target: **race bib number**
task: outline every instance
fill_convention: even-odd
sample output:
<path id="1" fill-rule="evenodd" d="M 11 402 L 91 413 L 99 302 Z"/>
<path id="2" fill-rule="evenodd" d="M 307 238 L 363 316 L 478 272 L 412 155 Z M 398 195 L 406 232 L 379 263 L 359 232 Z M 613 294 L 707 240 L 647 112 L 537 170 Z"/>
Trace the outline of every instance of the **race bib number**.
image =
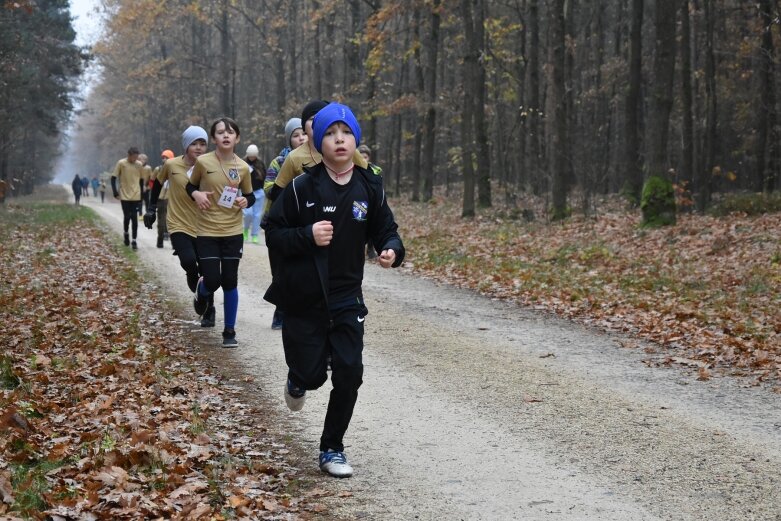
<path id="1" fill-rule="evenodd" d="M 235 201 L 238 196 L 238 188 L 230 186 L 225 186 L 221 196 L 218 202 L 218 205 L 228 208 L 232 208 Z"/>

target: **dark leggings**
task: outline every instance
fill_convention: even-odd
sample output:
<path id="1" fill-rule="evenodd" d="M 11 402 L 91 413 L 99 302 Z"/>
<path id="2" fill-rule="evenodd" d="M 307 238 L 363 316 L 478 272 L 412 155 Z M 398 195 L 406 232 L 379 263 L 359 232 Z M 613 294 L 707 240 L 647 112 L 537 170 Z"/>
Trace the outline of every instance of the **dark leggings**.
<path id="1" fill-rule="evenodd" d="M 170 241 L 175 254 L 179 257 L 180 264 L 186 273 L 188 286 L 193 293 L 200 275 L 196 245 L 196 238 L 182 232 L 175 232 L 170 234 Z"/>
<path id="2" fill-rule="evenodd" d="M 222 286 L 224 292 L 237 288 L 238 282 L 238 269 L 243 247 L 243 235 L 222 237 L 198 237 L 196 241 L 200 267 L 206 289 L 209 293 L 213 293 Z"/>
<path id="3" fill-rule="evenodd" d="M 211 294 L 221 287 L 224 291 L 228 291 L 236 288 L 238 284 L 238 275 L 239 259 L 205 259 L 201 261 L 201 268 L 204 278 L 205 287 Z"/>
<path id="4" fill-rule="evenodd" d="M 138 220 L 137 215 L 140 201 L 126 201 L 124 199 L 121 203 L 123 212 L 123 225 L 124 233 L 128 234 L 128 225 L 132 223 L 132 238 L 136 240 L 138 227 Z"/>

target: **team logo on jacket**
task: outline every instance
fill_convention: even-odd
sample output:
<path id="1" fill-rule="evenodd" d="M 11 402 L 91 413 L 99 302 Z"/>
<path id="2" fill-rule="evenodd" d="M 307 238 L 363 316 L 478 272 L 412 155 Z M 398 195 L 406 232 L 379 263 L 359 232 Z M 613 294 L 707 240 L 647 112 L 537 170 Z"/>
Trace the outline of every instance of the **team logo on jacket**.
<path id="1" fill-rule="evenodd" d="M 367 217 L 368 209 L 368 201 L 354 201 L 352 205 L 352 210 L 353 218 L 358 221 L 365 221 Z"/>

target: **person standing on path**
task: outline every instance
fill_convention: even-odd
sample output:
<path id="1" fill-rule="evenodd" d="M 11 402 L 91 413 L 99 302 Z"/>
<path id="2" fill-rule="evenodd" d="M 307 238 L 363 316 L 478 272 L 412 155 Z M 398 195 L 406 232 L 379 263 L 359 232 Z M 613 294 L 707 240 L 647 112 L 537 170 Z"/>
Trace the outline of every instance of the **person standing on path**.
<path id="1" fill-rule="evenodd" d="M 138 159 L 142 166 L 141 171 L 141 181 L 142 201 L 142 205 L 139 205 L 139 216 L 143 216 L 143 212 L 147 210 L 149 206 L 149 183 L 152 173 L 152 169 L 148 162 L 148 155 L 141 153 Z"/>
<path id="2" fill-rule="evenodd" d="M 98 191 L 99 191 L 101 200 L 101 204 L 105 202 L 105 195 L 107 188 L 105 181 L 101 178 Z"/>
<path id="3" fill-rule="evenodd" d="M 343 438 L 351 420 L 363 374 L 362 355 L 365 317 L 367 313 L 362 294 L 364 247 L 368 238 L 382 247 L 378 262 L 384 268 L 397 267 L 403 262 L 405 251 L 383 189 L 382 178 L 354 164 L 353 158 L 361 136 L 360 126 L 348 106 L 332 103 L 319 111 L 313 122 L 313 139 L 315 147 L 322 155 L 322 161 L 291 182 L 271 209 L 266 230 L 267 244 L 282 257 L 264 298 L 284 310 L 285 320 L 282 336 L 285 358 L 289 369 L 284 389 L 285 400 L 290 410 L 297 411 L 303 407 L 307 390 L 319 389 L 327 379 L 327 365 L 330 358 L 332 386 L 320 442 L 319 463 L 321 470 L 335 477 L 349 477 L 354 473 L 344 453 Z"/>
<path id="4" fill-rule="evenodd" d="M 156 205 L 157 231 L 157 248 L 163 248 L 165 240 L 169 238 L 167 227 L 167 218 L 168 190 L 169 184 L 166 180 L 162 185 Z M 152 192 L 154 188 L 154 182 L 160 174 L 163 167 L 167 160 L 175 158 L 173 151 L 166 149 L 161 152 L 161 164 L 154 169 L 150 178 L 149 203 L 147 209 L 148 214 L 152 205 L 151 200 Z"/>
<path id="5" fill-rule="evenodd" d="M 238 345 L 235 328 L 239 297 L 238 288 L 238 269 L 243 250 L 243 235 L 242 210 L 252 206 L 255 202 L 250 175 L 249 165 L 236 155 L 234 150 L 240 139 L 240 130 L 237 123 L 231 118 L 223 117 L 212 123 L 210 135 L 216 146 L 216 150 L 200 156 L 196 161 L 186 190 L 200 210 L 197 229 L 196 248 L 199 256 L 202 275 L 195 289 L 194 308 L 199 315 L 203 315 L 209 307 L 210 299 L 218 288 L 222 287 L 224 298 L 224 314 L 223 347 L 232 348 Z"/>
<path id="6" fill-rule="evenodd" d="M 182 143 L 183 155 L 165 160 L 154 182 L 150 197 L 150 206 L 144 217 L 144 225 L 150 229 L 159 215 L 156 211 L 164 185 L 168 185 L 167 224 L 171 245 L 186 275 L 186 281 L 190 291 L 195 292 L 201 273 L 196 242 L 198 230 L 199 211 L 187 192 L 187 186 L 197 159 L 206 152 L 208 136 L 206 131 L 198 126 L 190 126 L 182 133 Z M 214 327 L 216 318 L 212 298 L 207 303 L 207 308 L 202 314 L 201 327 Z"/>
<path id="7" fill-rule="evenodd" d="M 82 185 L 80 175 L 76 174 L 73 180 L 71 185 L 75 200 L 75 205 L 78 206 L 80 205 L 80 200 L 82 193 Z"/>
<path id="8" fill-rule="evenodd" d="M 114 197 L 121 200 L 123 216 L 124 242 L 125 246 L 131 246 L 131 241 L 129 231 L 130 226 L 132 233 L 132 247 L 135 251 L 137 248 L 138 214 L 140 210 L 141 198 L 141 174 L 142 164 L 138 162 L 139 150 L 135 147 L 129 147 L 127 157 L 118 161 L 111 176 L 111 184 Z M 121 185 L 117 189 L 117 179 Z"/>
<path id="9" fill-rule="evenodd" d="M 264 192 L 266 195 L 265 206 L 261 220 L 264 227 L 272 201 L 268 196 L 268 194 L 274 186 L 275 181 L 286 158 L 291 151 L 296 149 L 308 141 L 308 137 L 302 127 L 301 118 L 294 117 L 287 121 L 284 130 L 286 140 L 286 144 L 275 159 L 271 162 L 267 171 L 264 186 Z M 274 330 L 282 330 L 284 323 L 284 315 L 277 305 L 275 307 L 271 327 Z M 274 257 L 268 249 L 269 261 L 272 273 L 274 269 Z"/>
<path id="10" fill-rule="evenodd" d="M 98 190 L 100 183 L 98 176 L 93 176 L 90 182 L 93 190 L 93 196 L 96 197 L 98 196 Z"/>
<path id="11" fill-rule="evenodd" d="M 258 244 L 260 228 L 261 216 L 265 202 L 265 196 L 263 189 L 266 172 L 265 164 L 259 158 L 259 152 L 256 145 L 251 144 L 247 147 L 244 160 L 250 167 L 253 192 L 256 202 L 250 207 L 243 210 L 244 218 L 244 227 L 243 231 L 244 241 L 251 239 L 252 243 Z"/>

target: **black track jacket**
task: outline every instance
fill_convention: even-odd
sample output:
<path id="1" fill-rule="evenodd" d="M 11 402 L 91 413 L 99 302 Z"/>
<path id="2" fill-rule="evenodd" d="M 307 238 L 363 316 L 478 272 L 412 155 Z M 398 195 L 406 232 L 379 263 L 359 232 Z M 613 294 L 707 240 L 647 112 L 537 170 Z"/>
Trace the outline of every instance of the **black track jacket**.
<path id="1" fill-rule="evenodd" d="M 263 298 L 287 312 L 301 312 L 311 309 L 328 309 L 328 247 L 318 247 L 313 239 L 312 224 L 324 220 L 331 220 L 331 216 L 325 214 L 320 195 L 320 183 L 331 182 L 324 165 L 320 163 L 304 171 L 287 186 L 271 207 L 266 230 L 266 242 L 275 267 L 272 282 Z M 393 214 L 386 201 L 382 177 L 355 165 L 351 180 L 363 183 L 369 195 L 367 218 L 368 237 L 355 237 L 363 245 L 369 237 L 379 253 L 386 249 L 393 249 L 397 255 L 393 267 L 399 266 L 404 260 L 405 250 L 397 229 Z M 362 265 L 358 274 L 362 280 Z"/>

